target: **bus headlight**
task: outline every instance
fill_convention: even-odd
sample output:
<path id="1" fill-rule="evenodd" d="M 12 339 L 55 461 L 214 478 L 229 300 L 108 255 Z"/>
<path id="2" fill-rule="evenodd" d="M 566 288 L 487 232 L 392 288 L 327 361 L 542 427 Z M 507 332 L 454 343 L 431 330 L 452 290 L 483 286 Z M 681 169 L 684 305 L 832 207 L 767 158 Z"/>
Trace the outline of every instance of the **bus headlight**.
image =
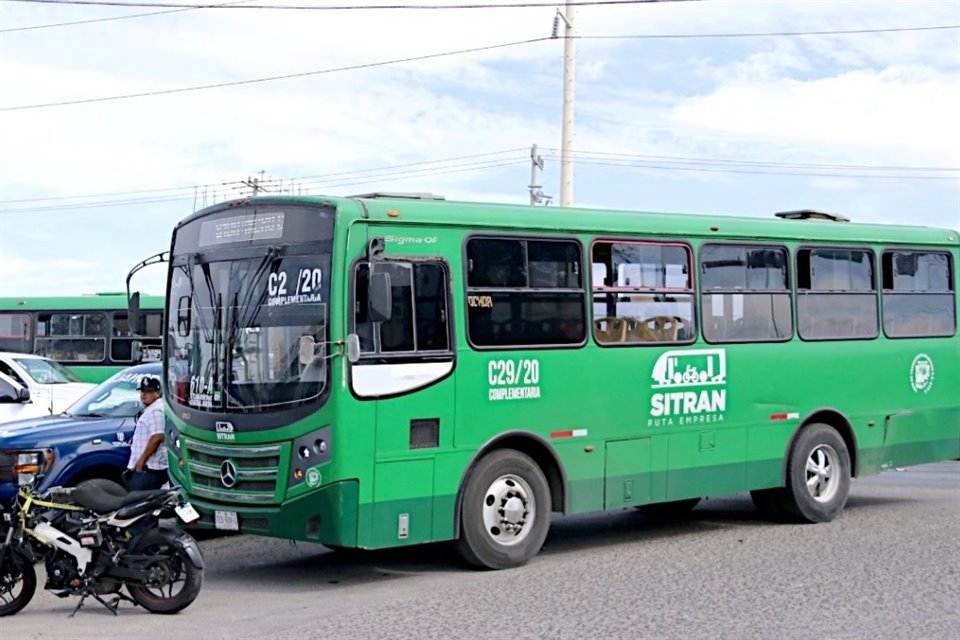
<path id="1" fill-rule="evenodd" d="M 182 458 L 182 438 L 177 428 L 168 422 L 166 428 L 166 436 L 165 445 L 169 451 L 173 453 L 178 459 Z"/>
<path id="2" fill-rule="evenodd" d="M 292 487 L 307 480 L 310 486 L 315 486 L 311 477 L 307 472 L 310 468 L 330 461 L 331 457 L 331 426 L 327 426 L 297 438 L 293 443 L 290 468 L 290 475 L 287 486 Z M 318 476 L 315 472 L 312 477 L 317 479 Z"/>

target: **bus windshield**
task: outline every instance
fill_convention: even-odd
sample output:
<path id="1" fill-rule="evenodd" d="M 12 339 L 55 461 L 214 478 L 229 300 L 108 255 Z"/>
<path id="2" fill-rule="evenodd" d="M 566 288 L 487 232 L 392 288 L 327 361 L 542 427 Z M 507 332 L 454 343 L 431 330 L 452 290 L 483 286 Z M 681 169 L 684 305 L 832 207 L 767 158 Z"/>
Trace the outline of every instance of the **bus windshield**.
<path id="1" fill-rule="evenodd" d="M 327 383 L 326 351 L 329 290 L 330 242 L 316 236 L 332 236 L 332 218 L 314 215 L 310 231 L 317 242 L 281 243 L 245 242 L 216 240 L 207 244 L 227 245 L 193 254 L 189 235 L 183 244 L 187 252 L 179 255 L 176 242 L 172 264 L 167 318 L 168 398 L 184 406 L 202 410 L 250 413 L 301 405 L 323 396 Z M 230 211 L 230 216 L 211 221 L 228 229 L 251 216 Z M 292 218 L 289 211 L 280 214 L 279 237 Z M 203 237 L 211 231 L 200 231 L 200 246 L 205 249 Z"/>

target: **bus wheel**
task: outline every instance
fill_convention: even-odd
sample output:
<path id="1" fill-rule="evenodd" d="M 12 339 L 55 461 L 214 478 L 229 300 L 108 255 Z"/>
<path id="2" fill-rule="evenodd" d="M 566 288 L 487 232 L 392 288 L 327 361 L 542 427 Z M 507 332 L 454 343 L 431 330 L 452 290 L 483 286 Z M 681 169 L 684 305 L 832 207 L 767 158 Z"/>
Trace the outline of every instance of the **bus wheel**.
<path id="1" fill-rule="evenodd" d="M 636 508 L 645 516 L 657 519 L 674 519 L 682 517 L 688 514 L 701 500 L 701 498 L 695 498 L 642 505 Z"/>
<path id="2" fill-rule="evenodd" d="M 815 523 L 831 521 L 845 505 L 848 496 L 851 478 L 851 465 L 849 453 L 845 442 L 835 429 L 826 424 L 814 423 L 803 429 L 793 447 L 787 462 L 787 483 L 782 494 L 784 515 L 795 521 Z"/>
<path id="3" fill-rule="evenodd" d="M 522 565 L 538 553 L 548 532 L 551 500 L 547 481 L 539 466 L 528 456 L 515 450 L 504 449 L 495 451 L 481 459 L 467 479 L 461 506 L 461 530 L 457 545 L 458 552 L 469 563 L 482 568 L 501 569 Z"/>

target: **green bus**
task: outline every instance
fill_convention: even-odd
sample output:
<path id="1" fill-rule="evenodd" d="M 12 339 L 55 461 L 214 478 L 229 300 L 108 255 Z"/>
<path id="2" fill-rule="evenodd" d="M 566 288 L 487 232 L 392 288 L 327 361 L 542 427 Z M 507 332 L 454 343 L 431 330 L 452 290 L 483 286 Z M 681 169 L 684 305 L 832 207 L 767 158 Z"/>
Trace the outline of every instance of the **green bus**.
<path id="1" fill-rule="evenodd" d="M 134 335 L 128 321 L 128 301 L 125 292 L 70 296 L 30 297 L 0 297 L 0 351 L 38 354 L 53 359 L 67 366 L 83 381 L 97 383 L 103 381 L 121 369 L 137 362 L 137 346 L 152 347 L 159 351 L 164 301 L 162 296 L 143 296 L 142 301 L 145 335 Z"/>
<path id="2" fill-rule="evenodd" d="M 453 202 L 425 194 L 352 197 L 264 197 L 216 205 L 193 214 L 174 228 L 170 254 L 164 348 L 169 463 L 173 481 L 184 488 L 207 526 L 349 548 L 375 549 L 453 539 L 466 561 L 484 568 L 506 568 L 527 562 L 542 546 L 553 512 L 568 514 L 635 507 L 664 514 L 688 511 L 703 497 L 750 491 L 758 508 L 776 518 L 802 522 L 830 522 L 845 505 L 852 476 L 960 456 L 960 340 L 957 335 L 956 268 L 960 243 L 956 230 L 847 223 L 842 217 L 802 210 L 766 219 Z"/>

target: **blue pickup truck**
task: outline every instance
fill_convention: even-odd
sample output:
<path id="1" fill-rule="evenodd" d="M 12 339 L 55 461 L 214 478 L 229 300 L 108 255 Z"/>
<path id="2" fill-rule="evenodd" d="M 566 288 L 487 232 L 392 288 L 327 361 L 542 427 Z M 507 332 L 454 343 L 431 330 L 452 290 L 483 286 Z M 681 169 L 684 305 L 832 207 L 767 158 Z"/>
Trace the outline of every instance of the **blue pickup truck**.
<path id="1" fill-rule="evenodd" d="M 62 414 L 0 424 L 0 501 L 5 502 L 15 494 L 24 475 L 43 474 L 39 491 L 55 486 L 71 486 L 85 479 L 100 477 L 122 482 L 121 475 L 127 465 L 136 416 L 142 407 L 137 388 L 141 377 L 161 377 L 161 364 L 156 362 L 127 368 L 89 391 Z"/>

